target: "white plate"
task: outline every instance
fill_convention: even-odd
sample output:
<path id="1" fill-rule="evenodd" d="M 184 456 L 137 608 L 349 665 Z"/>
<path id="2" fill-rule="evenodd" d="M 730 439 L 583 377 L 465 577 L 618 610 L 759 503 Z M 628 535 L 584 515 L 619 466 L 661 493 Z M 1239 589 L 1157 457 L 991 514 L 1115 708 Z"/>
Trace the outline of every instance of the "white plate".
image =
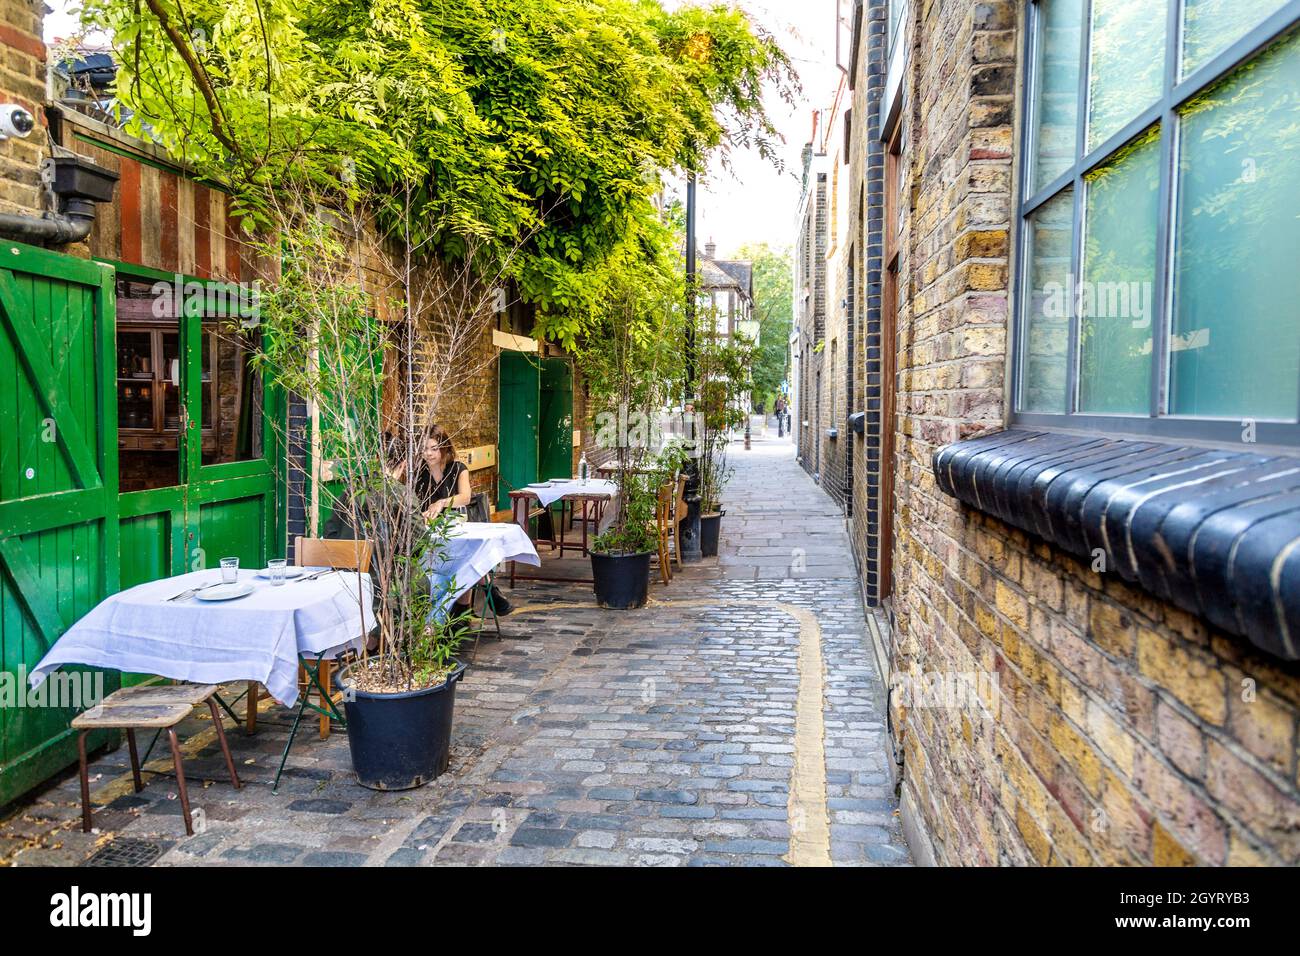
<path id="1" fill-rule="evenodd" d="M 286 566 L 284 569 L 284 576 L 286 580 L 297 578 L 309 572 L 309 568 L 301 566 Z M 260 578 L 268 579 L 272 576 L 270 568 L 265 568 L 257 571 L 256 576 Z"/>
<path id="2" fill-rule="evenodd" d="M 204 601 L 225 601 L 245 596 L 255 591 L 252 582 L 245 581 L 228 584 L 220 584 L 198 591 L 195 595 L 196 599 Z"/>

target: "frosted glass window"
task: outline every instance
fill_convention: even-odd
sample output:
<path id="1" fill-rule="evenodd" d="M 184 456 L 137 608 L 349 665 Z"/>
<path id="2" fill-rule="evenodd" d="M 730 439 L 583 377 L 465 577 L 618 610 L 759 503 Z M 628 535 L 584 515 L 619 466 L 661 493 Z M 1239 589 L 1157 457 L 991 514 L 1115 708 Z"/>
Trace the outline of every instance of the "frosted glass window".
<path id="1" fill-rule="evenodd" d="M 1249 30 L 1285 4 L 1286 0 L 1185 0 L 1182 73 L 1186 76 L 1231 45 Z"/>
<path id="2" fill-rule="evenodd" d="M 1149 414 L 1159 184 L 1159 131 L 1153 128 L 1087 177 L 1083 266 L 1079 296 L 1080 335 L 1079 410 L 1086 413 Z"/>
<path id="3" fill-rule="evenodd" d="M 1025 253 L 1029 258 L 1025 307 L 1023 380 L 1021 410 L 1028 412 L 1063 413 L 1067 411 L 1067 386 L 1071 292 L 1073 212 L 1073 189 L 1068 189 L 1035 210 L 1027 224 Z"/>
<path id="4" fill-rule="evenodd" d="M 1076 155 L 1083 0 L 1044 0 L 1040 5 L 1034 85 L 1034 161 L 1033 192 L 1041 189 L 1072 167 Z"/>
<path id="5" fill-rule="evenodd" d="M 1167 0 L 1093 0 L 1090 47 L 1090 97 L 1088 150 L 1095 149 L 1160 98 L 1163 83 L 1167 14 Z"/>
<path id="6" fill-rule="evenodd" d="M 1294 420 L 1300 407 L 1300 161 L 1300 37 L 1291 37 L 1189 103 L 1182 124 L 1174 269 L 1175 303 L 1170 349 L 1170 413 L 1198 416 Z"/>

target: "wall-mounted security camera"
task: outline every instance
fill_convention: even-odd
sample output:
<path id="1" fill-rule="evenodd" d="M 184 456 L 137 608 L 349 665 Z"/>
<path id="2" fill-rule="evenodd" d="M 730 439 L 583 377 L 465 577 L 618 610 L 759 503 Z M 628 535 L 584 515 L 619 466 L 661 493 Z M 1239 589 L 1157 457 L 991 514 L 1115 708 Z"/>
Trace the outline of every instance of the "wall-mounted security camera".
<path id="1" fill-rule="evenodd" d="M 35 119 L 31 112 L 16 104 L 2 104 L 0 108 L 0 140 L 11 138 L 26 138 L 32 133 L 36 124 Z"/>

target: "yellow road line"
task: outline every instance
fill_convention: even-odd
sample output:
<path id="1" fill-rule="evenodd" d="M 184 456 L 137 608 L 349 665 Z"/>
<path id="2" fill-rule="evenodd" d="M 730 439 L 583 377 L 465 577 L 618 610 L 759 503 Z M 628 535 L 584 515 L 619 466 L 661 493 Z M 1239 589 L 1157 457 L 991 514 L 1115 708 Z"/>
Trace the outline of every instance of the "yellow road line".
<path id="1" fill-rule="evenodd" d="M 785 605 L 776 605 L 800 622 L 800 642 L 798 660 L 800 680 L 796 702 L 795 747 L 788 804 L 788 818 L 790 822 L 790 848 L 785 860 L 794 866 L 830 866 L 830 834 L 827 802 L 824 736 L 824 665 L 822 656 L 820 627 L 814 615 L 806 609 Z"/>

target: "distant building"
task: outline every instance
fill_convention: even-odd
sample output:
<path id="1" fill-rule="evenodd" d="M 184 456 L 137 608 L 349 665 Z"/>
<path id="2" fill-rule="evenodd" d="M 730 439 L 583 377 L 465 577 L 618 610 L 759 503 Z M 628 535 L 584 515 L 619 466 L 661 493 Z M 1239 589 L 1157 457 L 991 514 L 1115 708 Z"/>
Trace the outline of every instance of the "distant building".
<path id="1" fill-rule="evenodd" d="M 793 429 L 800 463 L 850 513 L 852 509 L 853 456 L 851 432 L 843 426 L 849 410 L 855 358 L 854 314 L 849 307 L 850 288 L 854 284 L 853 267 L 846 254 L 850 245 L 847 233 L 849 182 L 848 140 L 841 132 L 848 120 L 849 86 L 843 78 L 828 107 L 813 114 L 810 141 L 805 145 L 803 181 L 795 243 L 792 360 Z"/>
<path id="2" fill-rule="evenodd" d="M 697 275 L 701 305 L 715 310 L 718 334 L 731 338 L 739 333 L 757 345 L 759 326 L 753 315 L 753 268 L 751 262 L 743 260 L 729 260 L 717 258 L 716 244 L 711 241 L 705 244 L 703 255 L 697 254 Z"/>

